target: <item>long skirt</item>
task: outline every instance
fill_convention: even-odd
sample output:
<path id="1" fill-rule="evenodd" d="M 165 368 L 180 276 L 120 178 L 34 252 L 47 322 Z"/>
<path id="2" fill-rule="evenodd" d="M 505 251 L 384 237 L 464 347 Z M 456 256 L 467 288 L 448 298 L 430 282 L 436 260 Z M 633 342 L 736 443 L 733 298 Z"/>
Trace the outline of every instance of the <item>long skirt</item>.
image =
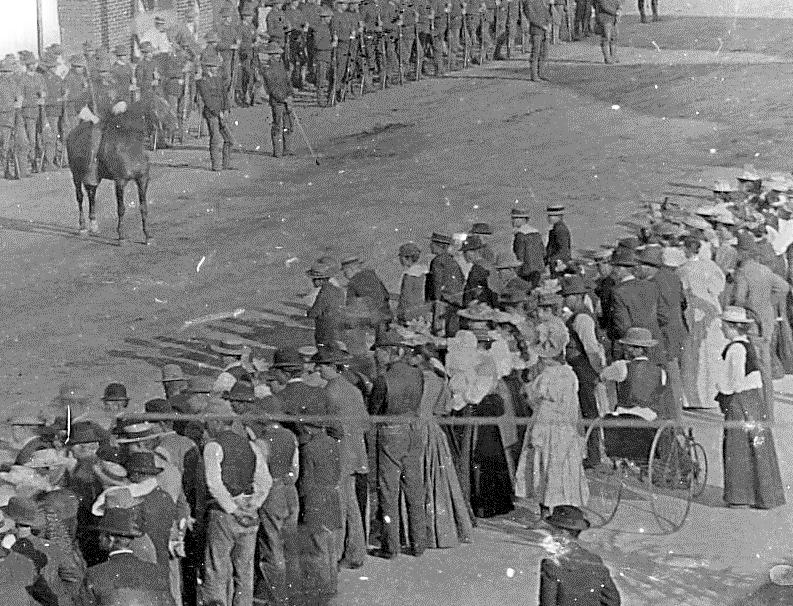
<path id="1" fill-rule="evenodd" d="M 461 542 L 471 542 L 473 528 L 468 506 L 464 497 L 453 461 L 446 435 L 437 423 L 429 422 L 425 436 L 424 473 L 428 535 L 428 547 L 433 548 L 448 548 L 457 546 Z"/>
<path id="2" fill-rule="evenodd" d="M 750 425 L 745 428 L 725 428 L 723 440 L 724 490 L 724 502 L 733 505 L 748 505 L 760 508 L 772 508 L 784 504 L 785 500 L 778 459 L 770 429 Z M 760 390 L 754 389 L 728 396 L 722 405 L 726 421 L 744 421 L 748 423 L 763 420 L 762 410 L 763 406 Z"/>
<path id="3" fill-rule="evenodd" d="M 686 341 L 680 362 L 684 391 L 689 407 L 696 408 L 716 408 L 717 404 L 714 399 L 717 392 L 716 384 L 721 362 L 720 355 L 727 342 L 721 331 L 717 310 L 711 307 L 704 306 L 693 310 L 693 320 L 689 337 Z"/>
<path id="4" fill-rule="evenodd" d="M 557 426 L 539 427 L 535 425 L 533 439 L 527 432 L 527 437 L 534 446 L 532 463 L 527 460 L 526 464 L 533 464 L 533 492 L 539 503 L 549 508 L 564 504 L 582 507 L 586 505 L 589 499 L 589 485 L 584 473 L 582 462 L 584 455 L 584 439 L 579 435 L 575 426 Z M 526 447 L 526 456 L 531 452 Z"/>

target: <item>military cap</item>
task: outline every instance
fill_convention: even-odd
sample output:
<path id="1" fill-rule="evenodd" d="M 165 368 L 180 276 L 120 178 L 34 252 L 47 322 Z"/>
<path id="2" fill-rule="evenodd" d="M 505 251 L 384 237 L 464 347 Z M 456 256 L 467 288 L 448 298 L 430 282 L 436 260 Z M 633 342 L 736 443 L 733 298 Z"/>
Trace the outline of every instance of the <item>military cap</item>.
<path id="1" fill-rule="evenodd" d="M 548 205 L 546 209 L 546 213 L 552 216 L 563 215 L 565 212 L 565 206 L 560 204 L 556 204 L 554 205 Z"/>
<path id="2" fill-rule="evenodd" d="M 219 55 L 209 54 L 202 60 L 202 65 L 205 67 L 221 67 L 222 61 Z"/>
<path id="3" fill-rule="evenodd" d="M 68 62 L 72 67 L 86 67 L 87 63 L 85 57 L 82 55 L 74 54 L 69 57 Z"/>
<path id="4" fill-rule="evenodd" d="M 481 222 L 477 222 L 472 225 L 470 233 L 472 234 L 487 235 L 491 235 L 494 233 L 491 226 L 487 223 Z"/>
<path id="5" fill-rule="evenodd" d="M 530 218 L 530 214 L 528 210 L 522 209 L 513 208 L 510 212 L 510 216 L 512 219 L 521 218 L 526 218 L 526 219 Z"/>
<path id="6" fill-rule="evenodd" d="M 220 41 L 220 39 L 219 35 L 216 31 L 212 30 L 206 34 L 205 37 L 206 42 L 211 43 L 216 43 Z"/>
<path id="7" fill-rule="evenodd" d="M 158 16 L 155 16 L 154 21 L 155 24 L 165 24 L 166 21 L 165 18 L 160 15 L 156 15 Z"/>

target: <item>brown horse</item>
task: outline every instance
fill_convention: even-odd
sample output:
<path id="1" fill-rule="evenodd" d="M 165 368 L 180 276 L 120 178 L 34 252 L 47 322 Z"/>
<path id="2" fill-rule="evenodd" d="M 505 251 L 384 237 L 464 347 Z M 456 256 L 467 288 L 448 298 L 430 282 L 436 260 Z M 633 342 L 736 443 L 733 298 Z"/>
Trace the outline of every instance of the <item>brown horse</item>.
<path id="1" fill-rule="evenodd" d="M 159 124 L 163 130 L 171 134 L 177 131 L 178 125 L 176 113 L 164 100 L 157 97 L 151 97 L 131 104 L 124 113 L 111 116 L 104 122 L 102 137 L 98 154 L 98 180 L 108 179 L 114 181 L 118 216 L 117 231 L 120 245 L 126 238 L 122 225 L 125 212 L 124 189 L 128 182 L 136 181 L 145 244 L 149 243 L 150 236 L 147 226 L 147 190 L 149 182 L 149 159 L 144 147 L 151 124 Z M 69 164 L 75 188 L 79 212 L 79 233 L 87 234 L 83 209 L 83 187 L 88 195 L 89 205 L 89 229 L 91 234 L 98 234 L 95 202 L 97 186 L 88 185 L 84 181 L 89 161 L 91 132 L 94 125 L 89 122 L 81 122 L 68 134 L 66 142 Z"/>

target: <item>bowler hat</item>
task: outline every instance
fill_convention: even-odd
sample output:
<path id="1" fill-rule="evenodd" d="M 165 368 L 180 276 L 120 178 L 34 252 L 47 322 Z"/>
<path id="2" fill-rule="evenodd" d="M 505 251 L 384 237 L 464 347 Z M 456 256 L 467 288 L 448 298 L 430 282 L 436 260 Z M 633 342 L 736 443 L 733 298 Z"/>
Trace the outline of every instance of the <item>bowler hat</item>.
<path id="1" fill-rule="evenodd" d="M 386 331 L 379 331 L 376 336 L 374 345 L 372 349 L 388 347 L 401 347 L 403 344 L 403 338 L 393 328 Z"/>
<path id="2" fill-rule="evenodd" d="M 111 383 L 106 386 L 102 399 L 104 401 L 129 401 L 125 385 L 121 383 Z"/>
<path id="3" fill-rule="evenodd" d="M 238 380 L 232 387 L 228 395 L 228 400 L 235 402 L 255 402 L 255 393 L 253 384 L 247 381 Z"/>
<path id="4" fill-rule="evenodd" d="M 273 362 L 270 368 L 279 369 L 302 369 L 304 363 L 303 358 L 295 348 L 289 347 L 277 349 L 274 353 Z"/>
<path id="5" fill-rule="evenodd" d="M 652 334 L 650 330 L 646 328 L 636 327 L 630 327 L 623 338 L 619 339 L 619 343 L 632 346 L 649 348 L 657 345 L 658 341 L 652 337 Z"/>
<path id="6" fill-rule="evenodd" d="M 129 473 L 138 473 L 152 476 L 160 474 L 163 470 L 159 468 L 155 465 L 155 457 L 153 452 L 143 451 L 135 451 L 128 454 L 127 459 L 124 466 Z"/>
<path id="7" fill-rule="evenodd" d="M 590 526 L 590 522 L 584 516 L 583 512 L 578 507 L 571 505 L 559 505 L 554 507 L 552 514 L 548 517 L 544 519 L 549 525 L 564 529 L 573 530 L 587 530 Z"/>
<path id="8" fill-rule="evenodd" d="M 218 344 L 213 344 L 209 347 L 214 352 L 229 356 L 243 356 L 249 349 L 239 337 L 226 337 Z"/>
<path id="9" fill-rule="evenodd" d="M 513 208 L 510 212 L 510 216 L 512 219 L 521 218 L 526 218 L 526 219 L 530 218 L 530 211 L 523 209 L 519 209 Z"/>
<path id="10" fill-rule="evenodd" d="M 663 265 L 663 250 L 661 246 L 655 245 L 649 245 L 638 250 L 636 257 L 637 261 L 641 264 L 653 267 L 659 267 Z"/>
<path id="11" fill-rule="evenodd" d="M 6 506 L 2 508 L 4 514 L 15 522 L 17 526 L 26 526 L 35 529 L 43 528 L 45 521 L 44 516 L 36 504 L 32 499 L 16 496 L 11 498 Z"/>
<path id="12" fill-rule="evenodd" d="M 446 234 L 442 234 L 434 231 L 430 238 L 431 242 L 447 246 L 451 245 L 453 241 L 452 237 Z"/>
<path id="13" fill-rule="evenodd" d="M 481 222 L 476 222 L 472 225 L 470 233 L 472 234 L 487 235 L 493 235 L 493 230 L 491 226 L 487 223 Z"/>
<path id="14" fill-rule="evenodd" d="M 312 361 L 320 365 L 333 365 L 340 364 L 348 360 L 349 360 L 349 355 L 337 348 L 330 346 L 320 346 L 315 354 L 312 358 Z"/>
<path id="15" fill-rule="evenodd" d="M 72 425 L 68 441 L 69 445 L 85 444 L 94 442 L 98 443 L 103 441 L 103 431 L 101 427 L 92 421 L 81 421 Z"/>
<path id="16" fill-rule="evenodd" d="M 465 241 L 462 246 L 461 250 L 464 252 L 469 251 L 473 251 L 481 249 L 485 246 L 481 239 L 478 235 L 470 235 Z"/>
<path id="17" fill-rule="evenodd" d="M 96 531 L 104 532 L 113 535 L 135 538 L 139 537 L 143 534 L 137 524 L 135 518 L 135 511 L 127 508 L 112 507 L 105 509 L 104 514 L 98 523 L 95 527 Z"/>
<path id="18" fill-rule="evenodd" d="M 162 367 L 161 373 L 161 382 L 165 383 L 166 382 L 177 381 L 185 379 L 183 372 L 181 368 L 178 364 L 167 364 Z"/>
<path id="19" fill-rule="evenodd" d="M 611 257 L 610 262 L 611 265 L 626 267 L 633 267 L 637 265 L 635 258 L 634 251 L 626 247 L 618 246 L 615 250 Z"/>
<path id="20" fill-rule="evenodd" d="M 577 295 L 584 294 L 588 292 L 583 276 L 575 274 L 577 275 L 568 275 L 563 277 L 562 284 L 561 296 Z"/>

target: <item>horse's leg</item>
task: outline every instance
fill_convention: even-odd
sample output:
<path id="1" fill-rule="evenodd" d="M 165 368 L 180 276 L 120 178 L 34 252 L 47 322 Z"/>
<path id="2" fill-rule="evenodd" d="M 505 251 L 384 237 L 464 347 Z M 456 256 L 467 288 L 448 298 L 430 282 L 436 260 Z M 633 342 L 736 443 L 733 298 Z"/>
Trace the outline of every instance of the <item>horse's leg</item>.
<path id="1" fill-rule="evenodd" d="M 117 180 L 115 183 L 115 188 L 117 207 L 117 213 L 118 217 L 117 230 L 118 238 L 120 244 L 124 244 L 126 239 L 123 229 L 123 218 L 125 213 L 124 194 L 124 189 L 127 183 L 127 180 Z"/>
<path id="2" fill-rule="evenodd" d="M 89 204 L 89 230 L 92 235 L 98 234 L 99 230 L 98 223 L 96 219 L 96 193 L 99 186 L 89 185 L 85 185 L 85 188 L 88 194 Z"/>
<path id="3" fill-rule="evenodd" d="M 135 179 L 137 187 L 140 211 L 144 236 L 144 242 L 147 246 L 150 242 L 150 235 L 147 224 L 147 216 L 148 212 L 147 205 L 147 191 L 149 180 L 148 170 L 144 174 L 140 175 Z"/>
<path id="4" fill-rule="evenodd" d="M 84 235 L 87 233 L 83 208 L 84 195 L 82 182 L 78 179 L 73 179 L 78 207 L 79 215 L 79 234 Z"/>

